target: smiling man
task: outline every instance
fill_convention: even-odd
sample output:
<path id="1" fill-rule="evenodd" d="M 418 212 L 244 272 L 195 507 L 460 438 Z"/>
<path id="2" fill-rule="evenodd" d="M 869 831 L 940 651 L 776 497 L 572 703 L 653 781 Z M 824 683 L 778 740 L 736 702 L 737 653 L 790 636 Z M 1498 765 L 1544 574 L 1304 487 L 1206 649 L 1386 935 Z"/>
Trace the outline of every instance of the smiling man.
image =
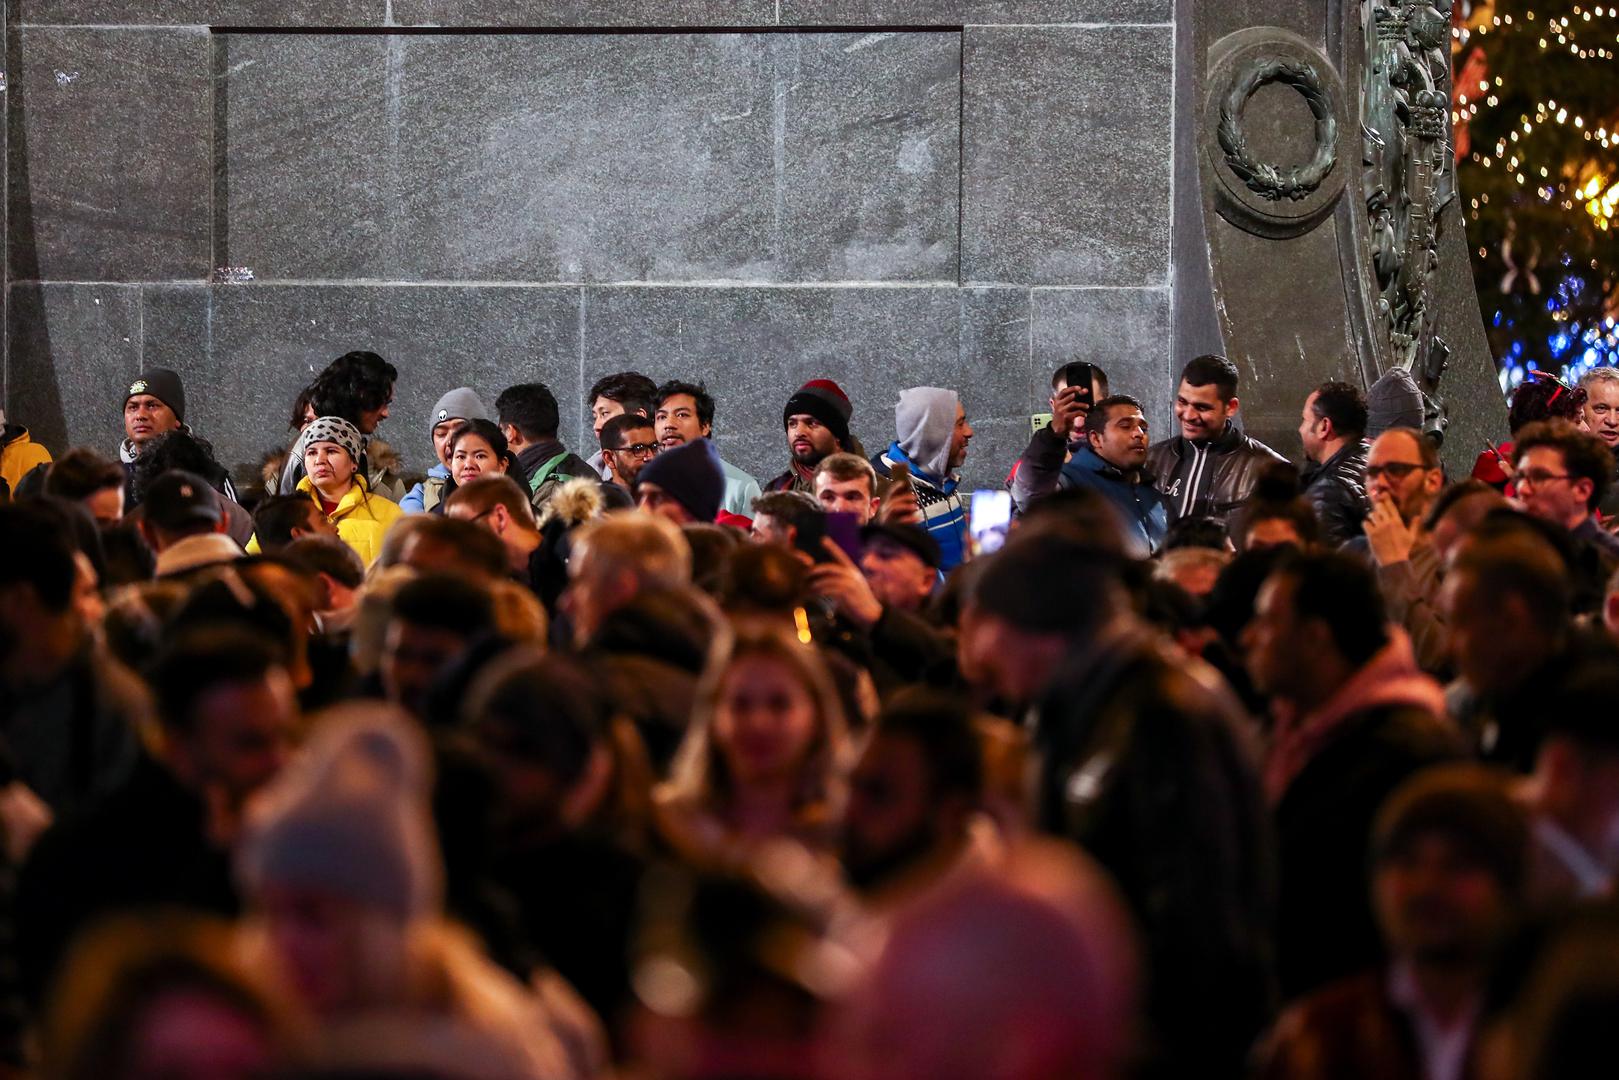
<path id="1" fill-rule="evenodd" d="M 1185 366 L 1176 394 L 1175 412 L 1180 432 L 1150 447 L 1146 464 L 1167 500 L 1170 521 L 1189 516 L 1213 516 L 1226 521 L 1251 494 L 1265 465 L 1286 460 L 1261 442 L 1244 434 L 1233 422 L 1241 406 L 1237 394 L 1239 375 L 1235 364 L 1223 356 L 1207 355 L 1195 358 Z"/>
<path id="2" fill-rule="evenodd" d="M 922 525 L 938 543 L 942 554 L 940 569 L 946 573 L 965 560 L 969 552 L 967 520 L 963 501 L 957 492 L 960 469 L 966 459 L 974 432 L 957 392 L 933 387 L 915 387 L 902 391 L 895 408 L 896 438 L 884 452 L 871 460 L 875 473 L 885 481 L 892 479 L 895 466 L 903 464 L 909 469 L 910 485 L 920 512 L 920 520 L 911 523 Z"/>

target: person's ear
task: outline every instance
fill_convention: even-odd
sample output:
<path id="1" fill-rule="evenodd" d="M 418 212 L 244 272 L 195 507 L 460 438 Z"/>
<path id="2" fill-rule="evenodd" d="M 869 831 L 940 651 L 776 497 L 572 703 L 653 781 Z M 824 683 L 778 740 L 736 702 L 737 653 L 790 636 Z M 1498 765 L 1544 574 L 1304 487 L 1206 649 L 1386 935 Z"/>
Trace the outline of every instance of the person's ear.
<path id="1" fill-rule="evenodd" d="M 491 510 L 491 517 L 495 526 L 495 531 L 497 535 L 503 534 L 510 525 L 512 521 L 510 513 L 504 504 L 496 503 Z"/>
<path id="2" fill-rule="evenodd" d="M 1588 507 L 1590 506 L 1590 499 L 1594 489 L 1594 483 L 1588 478 L 1581 478 L 1571 482 L 1571 490 L 1577 497 L 1580 503 Z"/>
<path id="3" fill-rule="evenodd" d="M 317 597 L 317 610 L 322 611 L 331 610 L 335 605 L 335 595 L 340 585 L 328 573 L 318 572 L 316 576 L 318 585 L 319 593 Z"/>
<path id="4" fill-rule="evenodd" d="M 1423 485 L 1425 494 L 1431 497 L 1437 495 L 1444 485 L 1444 479 L 1443 470 L 1437 468 L 1426 471 Z"/>
<path id="5" fill-rule="evenodd" d="M 1240 399 L 1234 396 L 1226 402 L 1224 415 L 1228 420 L 1239 411 L 1240 405 Z"/>

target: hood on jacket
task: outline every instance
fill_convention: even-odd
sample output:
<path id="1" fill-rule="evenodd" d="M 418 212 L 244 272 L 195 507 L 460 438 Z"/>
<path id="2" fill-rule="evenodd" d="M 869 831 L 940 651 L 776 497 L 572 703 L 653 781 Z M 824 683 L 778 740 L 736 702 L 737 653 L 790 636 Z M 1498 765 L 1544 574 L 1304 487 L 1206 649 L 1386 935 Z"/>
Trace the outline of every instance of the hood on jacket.
<path id="1" fill-rule="evenodd" d="M 392 446 L 380 438 L 373 437 L 363 442 L 363 452 L 366 457 L 372 479 L 382 473 L 402 473 L 404 465 L 402 457 Z"/>
<path id="2" fill-rule="evenodd" d="M 559 520 L 565 529 L 570 529 L 601 516 L 606 509 L 601 482 L 588 477 L 567 479 L 549 499 L 536 524 L 542 529 L 553 520 Z"/>
<path id="3" fill-rule="evenodd" d="M 959 395 L 954 391 L 930 387 L 917 387 L 902 391 L 896 407 L 896 442 L 912 462 L 928 473 L 942 479 L 949 476 L 949 458 L 959 403 Z"/>

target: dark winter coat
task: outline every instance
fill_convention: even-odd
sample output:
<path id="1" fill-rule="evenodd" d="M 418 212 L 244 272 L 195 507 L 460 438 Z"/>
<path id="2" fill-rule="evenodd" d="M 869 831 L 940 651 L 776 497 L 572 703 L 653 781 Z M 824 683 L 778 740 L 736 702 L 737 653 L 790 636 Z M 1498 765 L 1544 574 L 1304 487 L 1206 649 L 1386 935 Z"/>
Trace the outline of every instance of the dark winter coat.
<path id="1" fill-rule="evenodd" d="M 1101 494 L 1120 513 L 1127 553 L 1139 558 L 1146 558 L 1155 553 L 1162 543 L 1168 527 L 1168 511 L 1165 499 L 1155 486 L 1152 474 L 1142 471 L 1132 476 L 1105 460 L 1090 447 L 1086 446 L 1078 449 L 1060 473 L 1063 486 L 1088 488 Z"/>
<path id="2" fill-rule="evenodd" d="M 41 838 L 21 874 L 17 911 L 19 955 L 26 987 L 37 1001 L 76 933 L 99 918 L 112 913 L 174 907 L 230 916 L 238 909 L 229 852 L 212 844 L 206 835 L 207 812 L 200 798 L 179 784 L 167 769 L 143 755 L 126 785 L 84 813 L 61 820 Z"/>
<path id="3" fill-rule="evenodd" d="M 1112 874 L 1138 919 L 1147 962 L 1150 1076 L 1239 1077 L 1250 1044 L 1269 1021 L 1274 1003 L 1273 944 L 1274 844 L 1242 712 L 1212 670 L 1191 665 L 1146 630 L 1133 629 L 1071 655 L 1038 709 L 1033 736 L 1040 763 L 1037 797 L 1038 825 L 1078 843 Z"/>

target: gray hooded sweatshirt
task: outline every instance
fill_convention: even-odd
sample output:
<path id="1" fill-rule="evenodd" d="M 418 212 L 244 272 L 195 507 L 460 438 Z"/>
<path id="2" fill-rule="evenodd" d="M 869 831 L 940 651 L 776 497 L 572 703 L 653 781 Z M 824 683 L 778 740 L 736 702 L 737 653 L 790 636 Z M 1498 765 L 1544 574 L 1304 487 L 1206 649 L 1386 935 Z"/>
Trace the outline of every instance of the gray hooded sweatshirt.
<path id="1" fill-rule="evenodd" d="M 896 441 L 911 462 L 941 484 L 949 478 L 949 457 L 957 416 L 959 397 L 955 391 L 930 387 L 917 387 L 902 391 L 896 406 Z"/>

